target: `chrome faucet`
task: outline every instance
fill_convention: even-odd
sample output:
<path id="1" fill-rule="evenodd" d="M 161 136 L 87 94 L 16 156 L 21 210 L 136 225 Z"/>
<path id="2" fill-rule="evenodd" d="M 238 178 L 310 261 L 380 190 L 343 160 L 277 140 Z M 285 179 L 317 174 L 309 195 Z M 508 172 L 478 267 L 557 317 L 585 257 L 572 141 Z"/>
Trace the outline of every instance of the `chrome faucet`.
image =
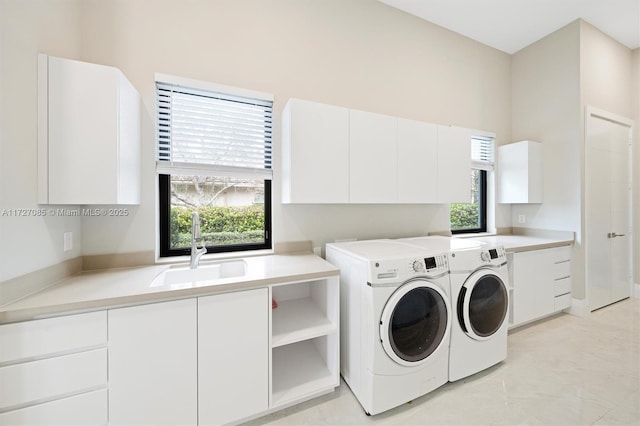
<path id="1" fill-rule="evenodd" d="M 198 213 L 195 210 L 192 214 L 191 229 L 191 247 L 190 268 L 195 270 L 198 266 L 199 262 L 201 256 L 207 253 L 207 249 L 203 241 L 201 241 L 202 247 L 198 249 L 198 240 L 201 240 L 201 235 L 200 222 Z"/>

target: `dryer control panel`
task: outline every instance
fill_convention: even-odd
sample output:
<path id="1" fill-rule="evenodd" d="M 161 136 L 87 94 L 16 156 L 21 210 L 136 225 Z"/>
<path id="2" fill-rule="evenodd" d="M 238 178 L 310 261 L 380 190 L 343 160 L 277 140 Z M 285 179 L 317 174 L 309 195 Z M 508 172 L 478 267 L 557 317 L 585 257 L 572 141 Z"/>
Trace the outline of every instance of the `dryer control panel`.
<path id="1" fill-rule="evenodd" d="M 507 264 L 507 258 L 505 250 L 502 246 L 485 246 L 480 249 L 462 250 L 451 252 L 449 261 L 450 271 L 453 274 L 462 271 L 470 271 L 482 266 L 498 267 Z"/>
<path id="2" fill-rule="evenodd" d="M 506 252 L 502 246 L 497 246 L 499 247 L 495 247 L 482 250 L 480 254 L 480 258 L 483 263 L 488 263 L 494 265 L 498 265 L 503 264 L 506 260 Z"/>

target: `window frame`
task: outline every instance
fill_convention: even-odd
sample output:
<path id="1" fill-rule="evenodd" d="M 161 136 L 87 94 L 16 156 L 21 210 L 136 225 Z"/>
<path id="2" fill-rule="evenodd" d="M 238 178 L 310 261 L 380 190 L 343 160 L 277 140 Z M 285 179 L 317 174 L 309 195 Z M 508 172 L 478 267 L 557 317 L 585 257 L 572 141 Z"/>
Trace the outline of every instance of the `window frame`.
<path id="1" fill-rule="evenodd" d="M 271 139 L 265 146 L 268 150 L 269 157 L 265 157 L 265 174 L 258 169 L 243 170 L 237 167 L 228 167 L 224 165 L 216 166 L 195 163 L 191 166 L 185 163 L 175 163 L 156 157 L 156 173 L 158 181 L 158 230 L 159 257 L 181 256 L 190 255 L 191 247 L 183 248 L 171 248 L 171 176 L 173 171 L 179 174 L 183 174 L 185 167 L 189 170 L 193 167 L 193 175 L 213 176 L 248 177 L 259 179 L 264 175 L 264 242 L 207 246 L 207 253 L 228 253 L 258 250 L 268 250 L 273 248 L 272 231 L 272 164 L 271 160 L 272 148 Z M 274 99 L 272 95 L 240 88 L 155 73 L 155 84 L 180 86 L 192 91 L 207 92 L 231 97 L 250 98 L 272 103 Z M 159 127 L 159 121 L 156 121 L 156 154 L 160 156 Z M 159 109 L 156 113 L 156 120 L 159 120 Z"/>
<path id="2" fill-rule="evenodd" d="M 159 225 L 160 231 L 159 236 L 160 248 L 159 253 L 160 257 L 166 257 L 190 255 L 191 249 L 189 248 L 171 249 L 170 242 L 171 184 L 170 185 L 171 175 L 165 174 L 158 174 L 159 201 Z M 263 250 L 272 248 L 272 234 L 271 230 L 272 222 L 272 190 L 272 180 L 264 179 L 264 197 L 265 221 L 264 225 L 265 233 L 265 243 L 228 244 L 230 245 L 207 246 L 207 253 L 220 253 L 237 252 L 255 250 Z"/>
<path id="3" fill-rule="evenodd" d="M 489 193 L 489 179 L 493 177 L 488 174 L 493 173 L 494 169 L 496 142 L 495 134 L 486 132 L 475 131 L 470 140 L 471 146 L 471 164 L 470 173 L 476 171 L 479 173 L 478 204 L 478 226 L 473 228 L 466 228 L 453 230 L 450 226 L 450 234 L 467 234 L 487 232 L 488 226 L 489 204 L 488 206 Z M 454 203 L 457 204 L 471 204 L 469 203 Z M 451 221 L 451 209 L 450 211 L 450 223 Z"/>
<path id="4" fill-rule="evenodd" d="M 478 233 L 487 232 L 487 205 L 488 171 L 480 169 L 471 169 L 476 170 L 480 173 L 479 178 L 479 203 L 478 201 L 479 209 L 479 218 L 480 226 L 477 228 L 467 228 L 454 230 L 450 230 L 453 235 L 457 234 Z M 458 204 L 466 204 L 464 203 L 455 203 Z"/>

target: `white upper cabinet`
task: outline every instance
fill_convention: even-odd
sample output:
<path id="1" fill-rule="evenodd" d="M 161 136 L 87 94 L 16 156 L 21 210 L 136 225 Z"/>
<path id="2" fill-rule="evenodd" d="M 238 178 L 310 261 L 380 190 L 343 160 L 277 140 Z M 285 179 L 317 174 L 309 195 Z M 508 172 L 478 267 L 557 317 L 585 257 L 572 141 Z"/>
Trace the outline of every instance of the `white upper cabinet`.
<path id="1" fill-rule="evenodd" d="M 283 110 L 283 161 L 282 174 L 283 186 L 282 197 L 283 203 L 350 204 L 401 204 L 471 202 L 471 141 L 475 131 L 463 128 L 444 126 L 386 115 L 344 108 L 291 98 Z"/>
<path id="2" fill-rule="evenodd" d="M 438 149 L 437 126 L 430 123 L 404 119 L 398 119 L 398 168 L 397 172 L 398 186 L 398 203 L 437 203 L 438 175 L 438 162 L 437 155 Z"/>
<path id="3" fill-rule="evenodd" d="M 521 141 L 498 147 L 498 172 L 499 176 L 498 197 L 498 203 L 543 203 L 543 175 L 542 152 L 542 143 L 530 141 Z"/>
<path id="4" fill-rule="evenodd" d="M 140 125 L 139 94 L 118 68 L 53 57 L 41 54 L 38 59 L 38 203 L 43 204 L 73 204 L 80 205 L 103 204 L 138 204 L 140 197 Z"/>
<path id="5" fill-rule="evenodd" d="M 290 99 L 283 112 L 282 144 L 283 156 L 282 179 L 283 183 L 282 194 L 282 203 L 349 203 L 349 110 L 345 108 L 297 99 Z"/>
<path id="6" fill-rule="evenodd" d="M 438 171 L 438 201 L 441 203 L 469 203 L 471 200 L 471 143 L 473 131 L 465 128 L 449 126 L 438 126 L 438 149 L 437 153 Z"/>
<path id="7" fill-rule="evenodd" d="M 355 110 L 350 110 L 349 157 L 349 191 L 351 203 L 397 203 L 397 118 L 390 116 Z"/>

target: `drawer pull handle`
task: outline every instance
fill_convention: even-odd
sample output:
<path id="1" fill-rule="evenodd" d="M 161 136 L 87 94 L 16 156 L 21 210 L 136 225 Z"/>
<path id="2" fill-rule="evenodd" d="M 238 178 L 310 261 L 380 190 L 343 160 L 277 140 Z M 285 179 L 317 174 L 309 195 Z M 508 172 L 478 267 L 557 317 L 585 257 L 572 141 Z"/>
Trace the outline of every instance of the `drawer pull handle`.
<path id="1" fill-rule="evenodd" d="M 560 281 L 563 280 L 568 279 L 572 276 L 569 275 L 568 276 L 560 277 L 561 278 L 557 278 L 553 279 L 556 281 Z"/>
<path id="2" fill-rule="evenodd" d="M 566 263 L 570 262 L 570 259 L 565 259 L 567 260 L 556 261 L 555 264 L 559 264 Z"/>

